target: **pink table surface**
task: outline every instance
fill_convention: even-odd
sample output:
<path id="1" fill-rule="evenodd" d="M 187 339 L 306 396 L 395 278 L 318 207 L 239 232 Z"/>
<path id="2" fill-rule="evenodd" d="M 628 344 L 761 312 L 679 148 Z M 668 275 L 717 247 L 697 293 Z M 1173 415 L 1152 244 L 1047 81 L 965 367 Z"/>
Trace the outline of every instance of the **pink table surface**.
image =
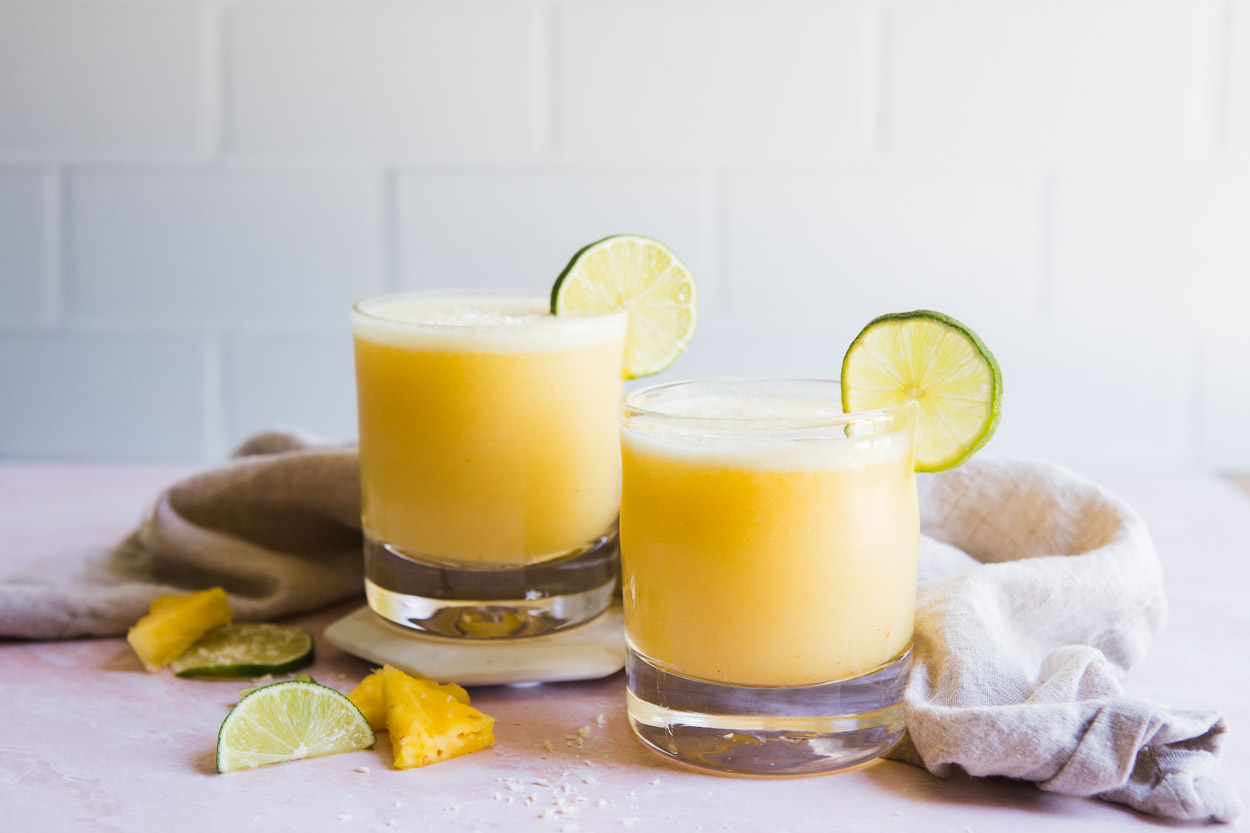
<path id="1" fill-rule="evenodd" d="M 237 831 L 257 830 L 572 831 L 975 831 L 1087 830 L 1143 830 L 1155 822 L 1105 802 L 1056 796 L 1003 779 L 936 778 L 914 767 L 887 761 L 837 776 L 775 781 L 721 778 L 682 770 L 645 751 L 632 737 L 625 716 L 622 674 L 597 682 L 475 689 L 474 703 L 498 719 L 493 749 L 420 770 L 393 771 L 387 747 L 223 775 L 213 769 L 216 730 L 236 698 L 240 684 L 178 680 L 168 673 L 146 674 L 120 638 L 47 643 L 0 642 L 0 830 Z M 1125 679 L 1131 693 L 1173 705 L 1222 709 L 1234 728 L 1219 774 L 1250 800 L 1250 675 L 1245 658 L 1249 635 L 1250 501 L 1214 476 L 1200 472 L 1144 469 L 1087 472 L 1138 506 L 1153 530 L 1164 563 L 1171 607 L 1170 620 L 1148 659 Z M 0 572 L 6 573 L 114 541 L 126 531 L 159 488 L 189 471 L 187 467 L 0 464 Z M 318 658 L 311 674 L 345 692 L 367 672 L 368 665 L 319 639 L 324 626 L 354 608 L 347 604 L 294 620 L 318 635 Z M 578 811 L 542 817 L 558 798 Z M 590 728 L 581 750 L 565 738 Z M 503 778 L 525 784 L 513 792 Z"/>

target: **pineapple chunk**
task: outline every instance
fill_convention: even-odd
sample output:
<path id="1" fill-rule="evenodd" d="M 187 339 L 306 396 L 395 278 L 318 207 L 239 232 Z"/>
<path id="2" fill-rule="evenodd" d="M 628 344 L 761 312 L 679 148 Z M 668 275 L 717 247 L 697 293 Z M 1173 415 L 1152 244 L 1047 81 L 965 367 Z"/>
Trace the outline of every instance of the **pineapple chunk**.
<path id="1" fill-rule="evenodd" d="M 231 623 L 232 617 L 226 593 L 220 586 L 211 589 L 184 595 L 168 595 L 157 597 L 152 603 L 148 614 L 140 619 L 128 632 L 127 640 L 147 669 L 155 672 L 185 652 L 197 639 L 213 628 Z"/>
<path id="2" fill-rule="evenodd" d="M 346 696 L 359 708 L 371 727 L 376 731 L 386 731 L 386 713 L 382 689 L 382 670 L 375 670 Z M 416 679 L 451 696 L 464 705 L 470 705 L 470 698 L 465 689 L 453 683 L 441 684 L 425 678 Z"/>
<path id="3" fill-rule="evenodd" d="M 477 751 L 492 744 L 494 719 L 457 699 L 451 692 L 410 676 L 388 665 L 380 673 L 387 728 L 390 735 L 395 768 L 404 769 L 428 765 Z"/>
<path id="4" fill-rule="evenodd" d="M 381 671 L 375 671 L 363 679 L 347 696 L 360 710 L 370 726 L 375 732 L 385 730 L 385 720 L 386 712 L 382 694 Z"/>

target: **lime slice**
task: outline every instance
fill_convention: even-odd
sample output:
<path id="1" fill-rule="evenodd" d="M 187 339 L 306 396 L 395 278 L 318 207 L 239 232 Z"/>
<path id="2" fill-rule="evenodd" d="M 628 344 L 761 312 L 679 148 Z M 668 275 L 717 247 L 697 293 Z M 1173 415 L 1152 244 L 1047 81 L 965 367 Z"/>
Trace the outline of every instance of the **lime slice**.
<path id="1" fill-rule="evenodd" d="M 552 290 L 551 312 L 556 315 L 601 315 L 623 310 L 629 311 L 624 374 L 627 379 L 651 375 L 666 369 L 685 350 L 694 332 L 696 321 L 696 288 L 689 270 L 666 246 L 652 239 L 630 235 L 617 235 L 593 243 L 577 252 L 558 278 Z"/>
<path id="2" fill-rule="evenodd" d="M 849 347 L 843 361 L 841 386 L 844 411 L 849 413 L 893 406 L 915 400 L 919 407 L 915 470 L 932 473 L 957 467 L 971 458 L 992 436 L 1000 421 L 1002 382 L 999 364 L 981 339 L 964 324 L 944 314 L 928 310 L 882 315 L 869 323 Z"/>
<path id="3" fill-rule="evenodd" d="M 217 751 L 217 770 L 223 772 L 367 748 L 376 743 L 376 736 L 359 709 L 345 696 L 333 689 L 314 683 L 292 680 L 262 687 L 243 697 L 228 714 L 219 731 Z"/>
<path id="4" fill-rule="evenodd" d="M 169 665 L 179 677 L 243 678 L 290 672 L 311 664 L 314 657 L 313 639 L 305 629 L 291 626 L 252 623 L 219 627 L 206 633 Z"/>

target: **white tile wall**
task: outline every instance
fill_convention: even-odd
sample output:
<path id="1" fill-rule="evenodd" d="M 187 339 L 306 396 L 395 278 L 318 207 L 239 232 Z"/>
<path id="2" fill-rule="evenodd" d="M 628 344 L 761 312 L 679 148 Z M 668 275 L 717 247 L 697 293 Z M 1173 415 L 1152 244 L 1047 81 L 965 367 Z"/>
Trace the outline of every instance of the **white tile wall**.
<path id="1" fill-rule="evenodd" d="M 1242 154 L 1250 154 L 1250 0 L 1234 0 L 1231 4 L 1231 23 L 1228 43 L 1229 79 L 1225 92 L 1228 109 L 1228 125 L 1230 149 Z"/>
<path id="2" fill-rule="evenodd" d="M 234 335 L 226 341 L 222 366 L 222 387 L 227 408 L 223 429 L 226 449 L 236 448 L 251 434 L 277 427 L 296 428 L 309 431 L 329 441 L 349 441 L 356 436 L 356 408 L 352 343 L 345 313 L 343 326 L 335 333 L 262 333 Z"/>
<path id="3" fill-rule="evenodd" d="M 1117 159 L 1185 155 L 1205 146 L 1209 124 L 1204 111 L 1211 93 L 1203 86 L 1214 15 L 1214 4 L 1197 0 L 1057 0 L 1021 3 L 977 0 L 951 3 L 909 2 L 889 11 L 886 137 L 891 150 L 914 155 Z"/>
<path id="4" fill-rule="evenodd" d="M 832 153 L 865 150 L 871 126 L 874 31 L 862 7 L 848 3 L 794 7 L 784 5 L 729 6 L 710 13 L 708 3 L 651 4 L 618 3 L 605 6 L 567 6 L 559 18 L 559 140 L 561 149 L 577 156 L 703 160 L 826 158 Z"/>
<path id="5" fill-rule="evenodd" d="M 19 324 L 24 321 L 38 321 L 44 319 L 49 311 L 48 295 L 49 255 L 52 243 L 49 225 L 50 184 L 46 175 L 34 170 L 0 170 L 0 322 Z"/>
<path id="6" fill-rule="evenodd" d="M 518 158 L 530 154 L 533 113 L 526 98 L 531 84 L 529 17 L 526 8 L 380 7 L 312 8 L 300 4 L 279 8 L 243 8 L 230 12 L 226 27 L 226 119 L 229 146 L 240 154 L 274 156 L 351 156 L 372 159 Z"/>
<path id="7" fill-rule="evenodd" d="M 1247 429 L 1250 412 L 1250 385 L 1246 382 L 1247 366 L 1250 362 L 1250 332 L 1244 327 L 1210 330 L 1203 339 L 1199 402 L 1200 423 L 1199 448 L 1202 460 L 1211 465 L 1250 472 L 1250 433 Z"/>
<path id="8" fill-rule="evenodd" d="M 17 333 L 0 336 L 0 457 L 27 458 L 67 457 L 81 459 L 193 460 L 204 456 L 207 403 L 205 396 L 205 350 L 198 339 L 185 335 Z"/>
<path id="9" fill-rule="evenodd" d="M 1078 468 L 1087 463 L 1137 462 L 1161 466 L 1195 460 L 1198 406 L 1192 374 L 1195 353 L 1193 340 L 1184 336 L 1174 338 L 1144 337 L 1131 320 L 1113 316 L 1099 328 L 1049 327 L 1005 328 L 985 336 L 1004 370 L 1004 412 L 999 432 L 985 450 L 998 456 L 1044 456 Z"/>
<path id="10" fill-rule="evenodd" d="M 1176 335 L 1179 326 L 1195 332 L 1215 328 L 1245 329 L 1245 311 L 1250 303 L 1250 168 L 1219 167 L 1195 170 L 1188 167 L 1153 171 L 1077 172 L 1059 178 L 1055 192 L 1054 256 L 1054 308 L 1061 319 L 1098 323 L 1110 318 L 1135 321 L 1144 333 Z"/>
<path id="11" fill-rule="evenodd" d="M 1039 182 L 1015 171 L 954 171 L 911 169 L 830 173 L 751 173 L 729 176 L 725 194 L 724 273 L 731 305 L 738 312 L 736 326 L 749 327 L 757 320 L 785 330 L 833 330 L 835 339 L 845 347 L 864 324 L 880 312 L 929 307 L 946 311 L 977 329 L 1004 318 L 1016 319 L 1035 315 L 1041 294 L 1037 269 Z M 837 363 L 830 363 L 826 372 L 836 373 Z"/>
<path id="12" fill-rule="evenodd" d="M 207 144 L 206 123 L 204 18 L 201 9 L 119 5 L 54 6 L 34 4 L 4 4 L 0 10 L 0 155 L 58 156 L 80 155 L 89 157 L 119 155 L 135 158 L 191 155 L 203 152 Z"/>
<path id="13" fill-rule="evenodd" d="M 700 177 L 684 171 L 609 172 L 553 169 L 541 170 L 403 174 L 398 181 L 398 202 L 400 271 L 404 288 L 431 288 L 463 284 L 529 289 L 543 295 L 578 248 L 611 232 L 645 233 L 661 239 L 676 250 L 691 269 L 701 273 L 707 246 L 702 238 L 699 219 L 702 212 Z"/>
<path id="14" fill-rule="evenodd" d="M 352 301 L 382 288 L 380 186 L 377 177 L 356 173 L 169 171 L 83 172 L 71 176 L 68 189 L 68 245 L 66 301 L 71 318 L 94 323 L 119 322 L 146 325 L 340 323 Z"/>
<path id="15" fill-rule="evenodd" d="M 664 238 L 696 270 L 702 297 L 700 330 L 688 354 L 661 378 L 714 374 L 835 374 L 849 338 L 876 313 L 931 305 L 967 320 L 1000 355 L 1007 385 L 1006 420 L 989 453 L 1056 457 L 1072 464 L 1187 460 L 1250 472 L 1250 346 L 1243 321 L 1250 288 L 1250 0 L 677 0 L 411 0 L 320 0 L 316 4 L 243 0 L 0 2 L 0 458 L 194 458 L 220 456 L 252 430 L 295 423 L 337 440 L 352 435 L 354 406 L 346 308 L 359 295 L 408 287 L 499 284 L 543 293 L 576 247 L 604 235 L 628 230 Z"/>

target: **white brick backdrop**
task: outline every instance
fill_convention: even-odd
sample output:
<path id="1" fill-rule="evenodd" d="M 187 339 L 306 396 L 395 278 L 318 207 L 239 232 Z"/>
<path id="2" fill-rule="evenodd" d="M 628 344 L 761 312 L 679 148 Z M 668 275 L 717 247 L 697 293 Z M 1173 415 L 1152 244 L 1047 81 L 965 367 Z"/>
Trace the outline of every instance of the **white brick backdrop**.
<path id="1" fill-rule="evenodd" d="M 574 249 L 603 234 L 633 230 L 666 239 L 694 268 L 702 289 L 701 328 L 688 355 L 665 375 L 836 374 L 844 346 L 873 314 L 928 305 L 966 319 L 997 349 L 1006 379 L 1005 423 L 990 452 L 1054 457 L 1072 463 L 1190 464 L 1250 470 L 1250 0 L 876 0 L 688 2 L 263 0 L 0 0 L 0 457 L 23 459 L 214 459 L 258 428 L 296 424 L 341 440 L 354 435 L 354 398 L 347 307 L 358 296 L 399 288 L 498 285 L 544 291 Z"/>

